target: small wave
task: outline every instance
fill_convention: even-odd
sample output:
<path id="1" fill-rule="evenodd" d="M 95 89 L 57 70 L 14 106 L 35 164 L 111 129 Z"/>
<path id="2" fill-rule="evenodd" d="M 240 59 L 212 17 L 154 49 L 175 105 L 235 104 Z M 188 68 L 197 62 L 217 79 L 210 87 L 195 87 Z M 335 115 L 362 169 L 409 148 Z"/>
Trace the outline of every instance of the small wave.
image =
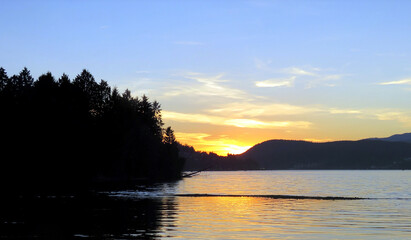
<path id="1" fill-rule="evenodd" d="M 115 192 L 102 192 L 102 194 L 105 194 L 109 196 L 109 197 L 120 198 L 135 198 L 139 199 L 146 198 L 153 198 L 162 197 L 165 195 L 159 192 L 141 191 L 117 191 Z"/>
<path id="2" fill-rule="evenodd" d="M 118 191 L 114 192 L 103 192 L 101 193 L 107 195 L 110 197 L 119 198 L 138 199 L 153 198 L 176 197 L 246 197 L 259 198 L 282 199 L 286 199 L 305 200 L 303 199 L 312 200 L 411 200 L 411 198 L 405 197 L 378 198 L 366 197 L 355 197 L 333 196 L 315 196 L 293 195 L 275 195 L 243 194 L 205 194 L 201 193 L 197 194 L 196 193 L 192 194 L 191 193 L 185 194 L 176 194 L 159 191 Z"/>
<path id="3" fill-rule="evenodd" d="M 295 200 L 302 199 L 324 200 L 361 200 L 368 199 L 370 198 L 354 197 L 350 197 L 328 196 L 309 196 L 287 195 L 245 195 L 239 194 L 241 195 L 232 194 L 228 195 L 220 194 L 176 194 L 172 196 L 181 197 L 248 197 L 261 198 L 282 199 L 297 199 Z"/>

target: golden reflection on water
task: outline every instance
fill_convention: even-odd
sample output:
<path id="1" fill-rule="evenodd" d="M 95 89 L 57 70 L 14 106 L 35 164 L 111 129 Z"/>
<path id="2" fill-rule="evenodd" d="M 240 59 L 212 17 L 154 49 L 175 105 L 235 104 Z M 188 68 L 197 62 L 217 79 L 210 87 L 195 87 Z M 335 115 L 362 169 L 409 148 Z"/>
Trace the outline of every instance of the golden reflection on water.
<path id="1" fill-rule="evenodd" d="M 368 202 L 363 200 L 355 201 L 304 200 L 275 199 L 254 197 L 175 197 L 178 212 L 173 224 L 177 229 L 173 230 L 172 238 L 189 239 L 199 238 L 204 239 L 322 239 L 329 239 L 331 236 L 338 239 L 347 238 L 347 236 L 363 236 L 374 234 L 374 239 L 391 237 L 406 237 L 407 232 L 393 231 L 392 226 L 397 227 L 401 225 L 401 220 L 391 219 L 389 213 L 380 222 L 376 221 L 370 224 L 370 219 L 384 217 L 373 212 L 373 208 L 367 208 Z M 379 236 L 375 236 L 375 231 L 380 231 Z M 394 224 L 389 227 L 384 223 Z"/>
<path id="2" fill-rule="evenodd" d="M 245 233 L 254 231 L 257 225 L 260 225 L 259 220 L 257 215 L 253 214 L 254 209 L 256 205 L 256 198 L 240 197 L 210 197 L 188 198 L 182 197 L 177 199 L 180 206 L 185 206 L 186 211 L 180 213 L 177 220 L 176 225 L 181 226 L 190 226 L 190 232 L 193 232 L 205 238 L 215 238 L 230 237 L 226 235 L 238 238 L 239 233 Z M 183 234 L 179 237 L 186 238 L 192 238 L 196 236 Z M 188 234 L 189 234 L 189 231 L 181 231 Z"/>
<path id="3" fill-rule="evenodd" d="M 176 223 L 179 226 L 190 226 L 190 231 L 193 231 L 205 238 L 213 238 L 238 239 L 245 238 L 249 239 L 256 238 L 285 235 L 289 236 L 289 232 L 286 231 L 285 224 L 290 224 L 298 225 L 294 216 L 290 217 L 290 211 L 292 212 L 296 206 L 297 201 L 268 199 L 252 197 L 199 197 L 195 198 L 187 197 L 182 197 L 178 199 L 178 204 L 188 210 L 179 213 Z M 191 238 L 196 236 L 189 236 L 182 234 L 180 238 Z M 305 222 L 306 227 L 312 224 Z M 187 233 L 188 231 L 181 231 Z"/>
<path id="4" fill-rule="evenodd" d="M 376 200 L 349 200 L 279 199 L 259 197 L 207 196 L 201 196 L 194 197 L 188 196 L 168 197 L 164 203 L 173 206 L 163 207 L 163 238 L 170 237 L 180 239 L 409 239 L 411 231 L 411 210 L 408 200 L 398 200 L 384 199 L 387 189 L 391 189 L 389 179 L 393 179 L 392 174 L 400 178 L 400 173 L 386 173 L 384 184 L 375 180 L 381 178 L 382 173 L 362 172 L 288 172 L 212 172 L 182 181 L 177 186 L 175 192 L 179 194 L 252 195 L 274 195 L 278 194 L 310 196 L 367 196 L 371 194 L 382 199 Z M 409 179 L 409 175 L 402 174 L 401 178 Z M 408 191 L 401 189 L 399 193 Z"/>
<path id="5" fill-rule="evenodd" d="M 409 184 L 411 175 L 405 171 L 250 171 L 240 172 L 205 172 L 195 177 L 186 179 L 174 184 L 160 185 L 147 192 L 129 191 L 117 193 L 112 197 L 144 199 L 155 202 L 154 207 L 158 210 L 153 218 L 155 229 L 137 229 L 137 235 L 141 232 L 156 239 L 325 239 L 409 239 L 411 231 L 411 209 L 410 205 L 411 195 Z M 306 199 L 282 199 L 258 196 L 261 195 L 282 195 L 356 197 L 371 197 L 366 200 L 328 200 Z M 144 214 L 136 218 L 146 218 Z"/>

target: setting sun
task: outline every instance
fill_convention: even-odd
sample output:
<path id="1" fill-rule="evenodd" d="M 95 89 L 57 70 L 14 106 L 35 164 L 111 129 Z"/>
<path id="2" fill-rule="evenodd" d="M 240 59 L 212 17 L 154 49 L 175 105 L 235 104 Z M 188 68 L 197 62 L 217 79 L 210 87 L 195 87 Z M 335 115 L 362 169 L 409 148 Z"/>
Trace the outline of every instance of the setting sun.
<path id="1" fill-rule="evenodd" d="M 229 147 L 231 148 L 226 150 L 228 150 L 228 154 L 241 154 L 245 152 L 252 147 L 250 146 L 237 146 L 233 145 Z"/>
<path id="2" fill-rule="evenodd" d="M 212 136 L 210 134 L 202 133 L 189 133 L 175 132 L 176 136 L 178 140 L 182 143 L 186 143 L 194 147 L 198 151 L 209 152 L 213 152 L 221 156 L 225 156 L 228 154 L 240 154 L 248 150 L 252 146 L 244 142 L 237 140 L 229 139 L 226 135 Z"/>

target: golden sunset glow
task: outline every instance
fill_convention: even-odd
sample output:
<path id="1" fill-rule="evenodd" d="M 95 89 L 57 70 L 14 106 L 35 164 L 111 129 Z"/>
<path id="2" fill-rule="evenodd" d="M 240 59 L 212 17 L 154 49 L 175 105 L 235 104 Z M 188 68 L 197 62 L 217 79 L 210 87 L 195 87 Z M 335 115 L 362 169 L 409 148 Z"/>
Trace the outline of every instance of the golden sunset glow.
<path id="1" fill-rule="evenodd" d="M 228 116 L 219 116 L 204 114 L 191 114 L 172 112 L 168 111 L 164 111 L 163 114 L 164 119 L 169 120 L 181 121 L 193 123 L 203 123 L 215 125 L 232 126 L 243 128 L 261 128 L 268 129 L 287 128 L 285 127 L 294 128 L 308 128 L 311 123 L 306 121 L 263 121 L 252 119 L 233 119 Z"/>
<path id="2" fill-rule="evenodd" d="M 240 142 L 235 140 L 229 139 L 225 136 L 220 136 L 216 138 L 208 134 L 202 133 L 187 133 L 175 132 L 176 138 L 183 143 L 187 143 L 192 146 L 194 146 L 197 151 L 213 152 L 219 155 L 224 156 L 228 154 L 240 154 L 248 150 L 251 146 L 244 145 Z"/>
<path id="3" fill-rule="evenodd" d="M 234 154 L 240 154 L 245 152 L 253 146 L 239 146 L 233 145 L 232 147 L 231 145 L 231 150 L 227 149 L 230 151 L 227 153 Z"/>
<path id="4" fill-rule="evenodd" d="M 123 4 L 106 1 L 100 9 L 101 13 L 95 12 L 94 20 L 86 23 L 81 20 L 89 17 L 90 11 L 78 11 L 79 17 L 73 20 L 69 14 L 64 17 L 70 22 L 55 22 L 52 15 L 45 14 L 35 15 L 37 6 L 26 7 L 23 15 L 14 0 L 2 5 L 5 9 L 3 19 L 12 19 L 17 14 L 24 19 L 15 22 L 1 21 L 6 32 L 0 40 L 3 49 L 0 59 L 3 67 L 12 73 L 16 73 L 25 66 L 32 69 L 34 77 L 53 69 L 56 76 L 62 74 L 63 68 L 72 80 L 83 67 L 95 74 L 95 79 L 104 79 L 109 85 L 117 87 L 120 93 L 128 89 L 134 97 L 146 96 L 160 103 L 163 122 L 177 133 L 177 141 L 193 146 L 197 150 L 225 155 L 229 153 L 241 153 L 250 146 L 272 139 L 307 140 L 318 142 L 344 140 L 356 140 L 373 137 L 386 137 L 396 134 L 411 132 L 411 110 L 410 105 L 411 81 L 409 37 L 407 4 L 405 0 L 391 5 L 390 1 L 369 2 L 357 5 L 356 1 L 320 1 L 315 4 L 298 1 L 298 8 L 286 1 L 222 1 L 220 11 L 207 1 L 183 1 L 177 6 L 172 0 L 153 4 L 149 1 L 132 1 L 129 14 L 112 10 Z M 70 38 L 56 40 L 52 49 L 42 32 L 42 27 L 51 31 L 52 36 L 61 36 L 68 32 L 73 36 L 82 36 L 86 33 L 94 33 L 81 39 L 82 44 L 74 44 Z M 14 39 L 25 39 L 28 31 L 38 40 L 25 43 L 24 52 Z M 57 4 L 49 12 L 64 12 L 72 7 Z M 36 59 L 38 52 L 43 52 L 47 58 Z M 131 9 L 148 9 L 135 15 Z M 160 15 L 152 14 L 162 8 Z M 63 51 L 56 53 L 56 49 L 71 49 Z M 340 15 L 342 9 L 349 15 Z M 377 24 L 383 18 L 386 24 Z M 207 17 L 214 20 L 204 22 Z M 111 57 L 101 57 L 101 53 Z M 272 14 L 278 11 L 283 14 Z"/>
<path id="5" fill-rule="evenodd" d="M 159 100 L 168 103 L 162 113 L 165 122 L 173 127 L 177 133 L 177 140 L 184 144 L 192 145 L 197 151 L 214 152 L 220 155 L 235 154 L 240 154 L 254 145 L 267 140 L 274 139 L 303 140 L 317 142 L 321 142 L 341 140 L 356 140 L 371 137 L 382 137 L 391 135 L 395 133 L 407 132 L 411 122 L 411 111 L 395 108 L 381 108 L 377 106 L 355 105 L 333 105 L 331 99 L 324 98 L 322 104 L 306 100 L 300 100 L 301 96 L 316 94 L 322 97 L 321 93 L 336 92 L 337 82 L 344 78 L 344 75 L 327 71 L 320 68 L 308 67 L 303 68 L 295 67 L 290 67 L 277 70 L 286 77 L 280 78 L 273 78 L 251 82 L 245 87 L 234 86 L 229 84 L 239 81 L 224 74 L 216 74 L 212 75 L 198 72 L 182 72 L 177 74 L 177 78 L 185 79 L 177 81 L 171 86 L 164 86 L 164 93 Z M 400 85 L 408 85 L 408 79 L 403 80 L 382 82 L 371 87 L 378 88 Z M 287 96 L 288 101 L 279 101 L 272 97 L 271 93 Z M 258 71 L 267 67 L 264 62 L 256 60 L 255 64 Z M 299 92 L 298 97 L 294 98 L 286 93 Z M 182 104 L 187 108 L 174 108 Z"/>

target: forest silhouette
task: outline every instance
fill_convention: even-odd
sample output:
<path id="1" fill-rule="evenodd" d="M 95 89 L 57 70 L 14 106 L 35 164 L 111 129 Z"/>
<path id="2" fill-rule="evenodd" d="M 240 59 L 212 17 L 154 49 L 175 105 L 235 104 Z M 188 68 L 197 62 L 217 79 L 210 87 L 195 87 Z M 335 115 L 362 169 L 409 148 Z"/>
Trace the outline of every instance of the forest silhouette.
<path id="1" fill-rule="evenodd" d="M 64 73 L 58 80 L 49 72 L 42 75 L 36 80 L 31 76 L 29 69 L 25 68 L 17 75 L 9 77 L 4 68 L 0 68 L 0 108 L 1 114 L 0 123 L 2 127 L 1 142 L 2 157 L 0 163 L 1 186 L 8 191 L 28 192 L 33 191 L 77 191 L 106 186 L 122 186 L 149 181 L 162 181 L 180 179 L 185 160 L 179 157 L 177 144 L 171 127 L 165 128 L 162 120 L 160 104 L 156 101 L 151 102 L 147 96 L 133 97 L 129 89 L 120 94 L 117 88 L 111 88 L 106 81 L 96 82 L 91 73 L 84 70 L 72 80 Z"/>

